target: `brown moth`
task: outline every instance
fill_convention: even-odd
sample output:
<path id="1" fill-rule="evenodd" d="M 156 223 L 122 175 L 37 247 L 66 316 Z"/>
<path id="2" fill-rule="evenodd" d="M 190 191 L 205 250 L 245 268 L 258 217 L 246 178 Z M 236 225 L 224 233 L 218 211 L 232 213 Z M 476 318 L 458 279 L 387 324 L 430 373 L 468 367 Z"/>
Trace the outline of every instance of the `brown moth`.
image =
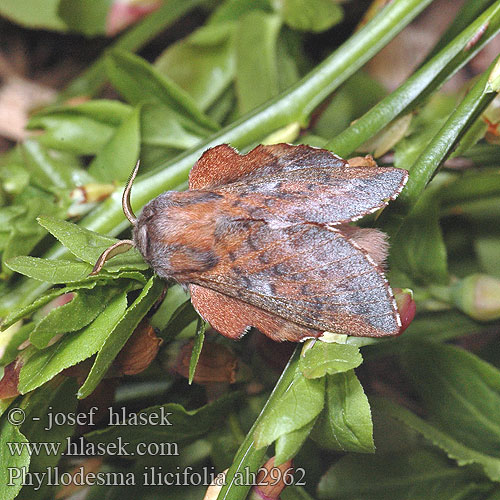
<path id="1" fill-rule="evenodd" d="M 95 265 L 94 272 L 99 272 L 107 259 L 133 244 L 160 277 L 175 280 L 189 289 L 193 306 L 204 320 L 223 335 L 238 340 L 253 326 L 275 341 L 299 341 L 320 336 L 326 331 L 356 336 L 382 337 L 399 334 L 401 323 L 395 300 L 382 268 L 387 252 L 386 235 L 377 229 L 362 229 L 348 224 L 368 214 L 377 211 L 399 195 L 409 176 L 403 169 L 370 166 L 349 166 L 348 162 L 328 151 L 303 145 L 280 144 L 257 147 L 244 156 L 224 144 L 207 150 L 192 168 L 189 178 L 189 190 L 184 192 L 165 192 L 147 204 L 136 220 L 129 203 L 131 184 L 137 172 L 137 166 L 123 194 L 124 212 L 133 225 L 133 239 L 120 242 L 107 250 Z"/>

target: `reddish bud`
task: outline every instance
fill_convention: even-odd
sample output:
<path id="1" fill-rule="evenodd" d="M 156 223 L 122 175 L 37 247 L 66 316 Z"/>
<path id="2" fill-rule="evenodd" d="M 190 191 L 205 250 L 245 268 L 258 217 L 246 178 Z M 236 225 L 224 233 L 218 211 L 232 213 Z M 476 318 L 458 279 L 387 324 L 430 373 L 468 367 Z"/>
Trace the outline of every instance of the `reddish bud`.
<path id="1" fill-rule="evenodd" d="M 218 382 L 234 383 L 236 380 L 236 374 L 238 366 L 238 360 L 232 351 L 223 345 L 212 342 L 205 341 L 199 357 L 194 376 L 193 381 L 199 384 L 208 384 Z M 175 371 L 185 378 L 189 378 L 189 367 L 194 341 L 190 341 L 181 348 L 174 367 Z"/>
<path id="2" fill-rule="evenodd" d="M 152 326 L 144 319 L 137 327 L 129 339 L 116 358 L 115 365 L 124 375 L 133 375 L 144 371 L 150 364 L 156 356 L 163 340 L 157 336 Z"/>
<path id="3" fill-rule="evenodd" d="M 290 460 L 278 466 L 274 466 L 274 457 L 271 457 L 264 465 L 257 476 L 257 484 L 253 488 L 249 498 L 252 500 L 277 500 L 285 487 L 291 485 L 293 482 L 293 470 L 292 461 Z"/>
<path id="4" fill-rule="evenodd" d="M 148 14 L 158 9 L 161 5 L 161 1 L 157 0 L 115 0 L 110 8 L 106 22 L 106 35 L 113 36 L 124 29 L 140 20 Z"/>
<path id="5" fill-rule="evenodd" d="M 413 291 L 409 289 L 394 288 L 393 291 L 396 302 L 400 316 L 401 322 L 401 328 L 399 334 L 403 333 L 413 320 L 416 312 L 416 305 L 415 301 L 413 297 Z"/>

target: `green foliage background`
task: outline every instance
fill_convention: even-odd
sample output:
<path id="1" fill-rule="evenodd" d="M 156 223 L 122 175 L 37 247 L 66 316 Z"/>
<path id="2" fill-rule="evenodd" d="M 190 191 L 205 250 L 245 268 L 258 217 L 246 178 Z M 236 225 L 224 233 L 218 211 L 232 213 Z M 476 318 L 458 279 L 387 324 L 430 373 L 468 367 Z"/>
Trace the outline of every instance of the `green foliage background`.
<path id="1" fill-rule="evenodd" d="M 87 442 L 111 443 L 120 438 L 133 444 L 176 441 L 181 448 L 180 456 L 102 457 L 101 470 L 139 473 L 152 465 L 168 470 L 210 467 L 216 472 L 229 468 L 219 499 L 245 499 L 250 487 L 237 481 L 239 472 L 257 470 L 270 455 L 281 463 L 293 458 L 296 468 L 305 470 L 305 484 L 286 487 L 282 499 L 500 499 L 500 363 L 498 343 L 500 311 L 500 202 L 499 145 L 486 138 L 485 116 L 496 118 L 500 71 L 496 61 L 457 95 L 443 95 L 438 89 L 500 32 L 500 0 L 468 0 L 422 65 L 397 90 L 388 94 L 360 69 L 433 0 L 393 0 L 319 63 L 313 61 L 306 47 L 312 36 L 341 22 L 345 7 L 329 0 L 226 0 L 213 3 L 199 0 L 166 0 L 161 7 L 111 43 L 104 53 L 60 94 L 58 102 L 31 114 L 27 129 L 38 132 L 0 157 L 0 248 L 2 260 L 0 362 L 3 367 L 20 365 L 18 395 L 0 401 L 0 498 L 54 499 L 55 488 L 8 485 L 8 468 L 27 467 L 31 473 L 58 466 L 64 472 L 75 467 L 62 448 L 55 456 L 7 453 L 7 443 L 63 442 L 84 432 Z M 360 222 L 383 229 L 391 238 L 389 278 L 392 286 L 413 289 L 418 317 L 400 338 L 381 341 L 352 337 L 333 343 L 298 346 L 279 377 L 270 359 L 280 357 L 282 346 L 259 342 L 255 332 L 236 344 L 206 331 L 181 287 L 172 285 L 160 306 L 165 284 L 152 273 L 135 250 L 110 260 L 98 276 L 88 276 L 102 250 L 131 232 L 121 210 L 122 186 L 139 157 L 142 167 L 131 196 L 135 211 L 164 190 L 184 189 L 190 168 L 206 148 L 225 142 L 245 152 L 261 142 L 299 142 L 327 148 L 346 158 L 361 152 L 394 152 L 380 159 L 409 170 L 410 179 L 402 194 L 376 220 L 372 217 Z M 94 35 L 104 33 L 107 2 L 1 2 L 0 14 L 24 25 Z M 148 415 L 163 408 L 172 414 L 173 427 L 105 426 L 88 430 L 68 424 L 45 432 L 47 411 L 75 412 L 103 389 L 111 399 L 114 383 L 119 385 L 109 405 Z M 195 340 L 188 378 L 192 382 L 205 340 L 231 349 L 241 364 L 236 384 L 207 388 L 181 379 L 170 370 L 181 344 L 193 336 Z M 158 356 L 146 371 L 134 376 L 118 376 L 115 359 L 143 317 L 149 320 L 163 340 Z M 155 487 L 137 485 L 124 487 L 101 485 L 90 488 L 86 498 L 202 498 L 207 486 Z M 207 20 L 189 35 L 170 44 L 152 64 L 135 53 L 154 36 L 197 7 Z M 78 185 L 113 193 L 103 200 L 74 201 Z M 9 408 L 24 410 L 26 421 L 16 427 L 8 421 Z M 44 306 L 69 292 L 73 300 L 46 313 Z M 83 362 L 87 370 L 77 379 L 65 370 Z M 119 99 L 100 98 L 103 85 L 111 86 Z M 85 95 L 88 101 L 69 105 L 68 99 Z M 459 158 L 467 168 L 451 168 Z M 468 43 L 484 31 L 474 45 Z"/>

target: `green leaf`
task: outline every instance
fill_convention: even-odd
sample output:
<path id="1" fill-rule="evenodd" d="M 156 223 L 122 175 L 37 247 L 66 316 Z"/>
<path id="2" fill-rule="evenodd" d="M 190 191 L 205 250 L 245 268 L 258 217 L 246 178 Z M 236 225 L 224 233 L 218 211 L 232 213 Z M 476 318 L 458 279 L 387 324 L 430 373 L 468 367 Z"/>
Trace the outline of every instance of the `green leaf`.
<path id="1" fill-rule="evenodd" d="M 405 422 L 426 436 L 443 449 L 460 464 L 479 463 L 492 480 L 500 481 L 500 427 L 497 417 L 497 413 L 500 406 L 500 373 L 496 368 L 470 353 L 452 346 L 424 342 L 410 345 L 405 355 L 406 367 L 417 391 L 423 399 L 426 408 L 436 428 L 416 417 L 405 415 Z"/>
<path id="2" fill-rule="evenodd" d="M 470 472 L 451 466 L 445 457 L 431 450 L 421 449 L 412 449 L 408 451 L 379 454 L 374 456 L 348 455 L 335 463 L 322 478 L 318 486 L 319 499 L 358 500 L 368 498 L 372 500 L 386 500 L 390 498 L 396 500 L 410 499 L 415 500 L 457 500 L 469 498 L 482 498 L 478 496 L 469 496 L 474 492 L 478 495 L 478 486 Z"/>
<path id="3" fill-rule="evenodd" d="M 40 281 L 45 281 L 51 283 L 63 283 L 78 282 L 87 278 L 92 270 L 92 266 L 86 263 L 66 260 L 53 260 L 27 256 L 18 256 L 6 262 L 7 267 L 14 271 Z M 95 279 L 95 277 L 90 278 Z"/>
<path id="4" fill-rule="evenodd" d="M 191 35 L 169 46 L 158 58 L 155 62 L 155 66 L 160 73 L 168 77 L 192 97 L 200 109 L 204 111 L 215 102 L 228 87 L 234 78 L 235 70 L 234 48 L 232 42 L 232 36 L 235 27 L 233 23 L 224 23 L 205 26 L 197 30 Z"/>
<path id="5" fill-rule="evenodd" d="M 444 284 L 448 283 L 447 252 L 439 221 L 439 200 L 437 192 L 441 184 L 447 181 L 445 177 L 437 177 L 426 190 L 407 218 L 397 237 L 392 239 L 390 262 L 417 282 L 425 284 L 439 283 Z"/>
<path id="6" fill-rule="evenodd" d="M 244 15 L 253 10 L 258 10 L 272 12 L 270 0 L 226 0 L 220 4 L 209 19 L 209 23 L 223 23 L 237 20 Z"/>
<path id="7" fill-rule="evenodd" d="M 97 287 L 92 290 L 84 290 L 76 291 L 71 301 L 61 306 L 52 309 L 47 315 L 37 322 L 34 329 L 30 335 L 30 340 L 33 345 L 40 349 L 46 347 L 50 340 L 57 334 L 76 331 L 86 326 L 90 323 L 103 311 L 111 297 L 116 293 L 116 289 L 109 287 Z"/>
<path id="8" fill-rule="evenodd" d="M 126 181 L 134 167 L 139 157 L 140 145 L 140 117 L 141 109 L 139 105 L 123 121 L 116 131 L 91 163 L 88 170 L 91 175 L 102 182 Z"/>
<path id="9" fill-rule="evenodd" d="M 161 103 L 177 113 L 195 127 L 214 131 L 219 127 L 199 110 L 196 104 L 190 96 L 174 82 L 161 75 L 154 67 L 139 57 L 124 51 L 114 50 L 107 55 L 107 63 L 108 75 L 113 85 L 131 105 L 136 105 L 146 102 Z"/>
<path id="10" fill-rule="evenodd" d="M 112 4 L 112 0 L 60 0 L 58 11 L 60 17 L 72 31 L 78 32 L 88 36 L 93 36 L 105 34 L 106 30 L 106 21 Z"/>
<path id="11" fill-rule="evenodd" d="M 22 148 L 26 167 L 31 174 L 30 179 L 32 183 L 45 190 L 51 187 L 59 189 L 68 189 L 91 181 L 92 177 L 84 170 L 73 164 L 68 161 L 71 157 L 66 154 L 51 155 L 47 149 L 38 141 L 33 139 L 30 139 L 23 142 Z"/>
<path id="12" fill-rule="evenodd" d="M 55 344 L 43 350 L 35 351 L 24 364 L 20 372 L 19 383 L 19 392 L 25 393 L 37 388 L 52 378 L 63 370 L 80 362 L 96 353 L 102 346 L 106 339 L 108 334 L 123 316 L 127 306 L 126 291 L 111 300 L 104 311 L 88 326 L 79 331 L 68 334 Z"/>
<path id="13" fill-rule="evenodd" d="M 266 414 L 255 430 L 254 434 L 255 444 L 256 448 L 261 448 L 270 444 L 281 436 L 303 427 L 316 417 L 324 407 L 325 379 L 307 379 L 298 371 L 289 386 L 287 390 L 280 399 Z"/>
<path id="14" fill-rule="evenodd" d="M 30 463 L 30 456 L 27 448 L 20 448 L 29 442 L 24 435 L 20 432 L 19 428 L 9 423 L 6 415 L 3 415 L 0 421 L 0 449 L 3 451 L 0 454 L 0 497 L 4 500 L 11 500 L 16 497 L 22 486 L 22 474 L 23 470 L 27 473 Z M 10 445 L 14 449 L 18 445 L 19 453 L 10 453 L 8 446 Z M 14 477 L 10 476 L 14 470 Z M 15 472 L 19 470 L 19 475 Z"/>
<path id="15" fill-rule="evenodd" d="M 90 289 L 96 286 L 97 282 L 95 281 L 90 281 L 90 282 L 74 285 L 67 287 L 52 290 L 43 295 L 33 302 L 20 309 L 11 311 L 4 319 L 0 325 L 2 330 L 10 326 L 20 319 L 30 316 L 35 311 L 47 304 L 52 300 L 63 294 L 71 292 L 80 289 Z"/>
<path id="16" fill-rule="evenodd" d="M 248 112 L 278 94 L 279 88 L 278 69 L 276 55 L 276 50 L 278 36 L 281 25 L 281 21 L 278 16 L 259 11 L 251 11 L 240 19 L 235 37 L 236 53 L 236 91 L 238 99 L 238 107 L 241 114 Z"/>
<path id="17" fill-rule="evenodd" d="M 331 375 L 347 371 L 357 367 L 362 363 L 363 359 L 357 346 L 347 344 L 329 343 L 319 341 L 311 348 L 306 350 L 305 355 L 301 356 L 299 364 L 300 369 L 306 378 L 320 378 L 327 374 Z"/>
<path id="18" fill-rule="evenodd" d="M 316 422 L 315 418 L 302 427 L 291 432 L 282 435 L 276 440 L 275 451 L 275 459 L 274 464 L 278 466 L 293 458 L 298 452 L 311 432 Z"/>
<path id="19" fill-rule="evenodd" d="M 200 354 L 202 350 L 205 337 L 205 333 L 207 325 L 200 317 L 198 321 L 195 339 L 191 355 L 189 367 L 189 384 L 192 384 Z"/>
<path id="20" fill-rule="evenodd" d="M 14 0 L 2 0 L 0 7 L 0 14 L 9 19 L 24 26 L 31 28 L 39 28 L 52 30 L 65 31 L 67 28 L 65 23 L 58 17 L 57 10 L 60 0 L 25 0 L 21 2 Z"/>
<path id="21" fill-rule="evenodd" d="M 103 252 L 110 246 L 120 240 L 110 237 L 101 235 L 78 225 L 52 217 L 38 217 L 39 224 L 46 229 L 77 257 L 87 263 L 93 266 Z M 122 269 L 131 269 L 144 270 L 149 268 L 138 251 L 134 247 L 124 254 L 118 255 L 105 264 L 104 269 L 109 272 L 115 272 Z"/>
<path id="22" fill-rule="evenodd" d="M 165 326 L 160 333 L 160 336 L 166 340 L 170 341 L 180 334 L 184 328 L 185 328 L 199 317 L 192 304 L 190 298 L 177 307 L 173 313 Z"/>
<path id="23" fill-rule="evenodd" d="M 478 235 L 474 241 L 476 251 L 482 267 L 487 273 L 500 278 L 500 260 L 498 257 L 500 254 L 500 233 L 490 231 L 489 234 Z"/>
<path id="24" fill-rule="evenodd" d="M 279 11 L 283 17 L 285 23 L 292 28 L 303 31 L 320 32 L 328 29 L 341 21 L 343 17 L 343 10 L 335 1 L 329 0 L 283 0 L 277 3 Z"/>
<path id="25" fill-rule="evenodd" d="M 19 346 L 28 339 L 30 333 L 34 327 L 34 323 L 29 323 L 16 328 L 18 325 L 10 329 L 3 332 L 0 336 L 0 366 L 4 366 L 15 360 L 15 359 L 19 353 Z"/>
<path id="26" fill-rule="evenodd" d="M 313 431 L 312 436 L 319 445 L 326 448 L 341 451 L 348 451 L 366 453 L 373 453 L 375 449 L 373 441 L 373 427 L 369 402 L 358 379 L 353 370 L 346 372 L 327 376 L 326 391 L 326 408 L 320 416 Z"/>
<path id="27" fill-rule="evenodd" d="M 29 468 L 31 474 L 42 474 L 47 471 L 47 467 L 55 468 L 66 448 L 67 440 L 73 435 L 75 423 L 68 420 L 60 425 L 55 425 L 48 417 L 49 412 L 53 415 L 62 414 L 69 417 L 75 412 L 77 405 L 75 394 L 77 388 L 75 380 L 70 378 L 57 378 L 48 383 L 45 387 L 27 394 L 23 399 L 20 405 L 25 414 L 25 420 L 20 429 L 31 444 L 46 443 L 48 448 L 41 447 L 39 453 L 33 453 Z M 54 493 L 48 481 L 43 481 L 36 493 L 41 498 L 52 497 Z M 25 486 L 17 498 L 21 500 L 31 500 L 35 494 L 33 487 Z"/>
<path id="28" fill-rule="evenodd" d="M 104 342 L 100 348 L 97 356 L 89 374 L 78 392 L 78 398 L 83 399 L 92 393 L 105 374 L 117 355 L 137 326 L 141 320 L 151 308 L 160 296 L 164 287 L 163 282 L 156 276 L 150 279 L 143 289 L 138 297 L 117 322 L 109 329 L 104 337 Z"/>
<path id="29" fill-rule="evenodd" d="M 455 439 L 448 433 L 442 431 L 435 426 L 418 417 L 407 409 L 384 400 L 383 404 L 377 404 L 377 408 L 394 418 L 398 419 L 410 428 L 418 432 L 436 446 L 442 449 L 447 454 L 449 458 L 456 460 L 458 465 L 463 466 L 473 464 L 477 464 L 482 467 L 487 477 L 494 481 L 500 481 L 500 460 L 496 457 L 475 450 L 465 445 L 461 442 Z"/>
<path id="30" fill-rule="evenodd" d="M 195 410 L 185 410 L 180 404 L 172 403 L 155 406 L 141 410 L 137 415 L 129 414 L 132 418 L 138 418 L 142 414 L 142 418 L 152 415 L 158 415 L 155 422 L 160 422 L 159 425 L 150 424 L 144 425 L 111 425 L 104 429 L 86 433 L 85 438 L 91 442 L 108 443 L 116 442 L 119 437 L 128 442 L 133 446 L 139 443 L 147 443 L 166 442 L 185 443 L 206 435 L 212 429 L 220 424 L 234 407 L 235 401 L 242 395 L 238 393 L 231 393 Z M 161 417 L 163 414 L 169 423 L 162 423 Z M 120 411 L 119 416 L 124 414 Z"/>
<path id="31" fill-rule="evenodd" d="M 41 129 L 45 132 L 37 139 L 39 143 L 49 148 L 54 148 L 58 150 L 67 150 L 77 154 L 83 154 L 87 155 L 96 154 L 111 138 L 117 128 L 131 112 L 131 107 L 120 102 L 102 99 L 89 101 L 75 106 L 57 106 L 45 108 L 31 117 L 27 126 L 28 130 Z"/>

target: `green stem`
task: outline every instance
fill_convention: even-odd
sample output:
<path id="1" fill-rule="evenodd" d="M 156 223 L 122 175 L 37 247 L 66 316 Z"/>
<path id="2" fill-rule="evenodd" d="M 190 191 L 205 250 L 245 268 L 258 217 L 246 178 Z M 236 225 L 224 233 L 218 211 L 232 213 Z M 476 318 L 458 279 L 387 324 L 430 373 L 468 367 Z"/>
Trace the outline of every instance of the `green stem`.
<path id="1" fill-rule="evenodd" d="M 391 210 L 382 214 L 380 220 L 384 226 L 384 230 L 393 235 L 397 233 L 404 219 L 409 213 L 421 195 L 425 188 L 440 166 L 444 162 L 470 126 L 485 109 L 497 94 L 491 85 L 490 78 L 497 62 L 498 56 L 493 63 L 471 89 L 437 134 L 433 138 L 427 147 L 411 167 L 409 181 L 396 201 L 391 206 Z"/>
<path id="2" fill-rule="evenodd" d="M 116 42 L 109 47 L 109 49 L 120 49 L 135 52 L 142 48 L 158 34 L 192 9 L 203 2 L 205 0 L 167 0 L 158 10 L 152 13 L 118 38 Z M 59 100 L 63 101 L 72 97 L 84 95 L 91 97 L 97 94 L 101 87 L 105 84 L 107 79 L 105 63 L 105 54 L 103 54 L 79 76 L 71 82 L 59 96 Z"/>
<path id="3" fill-rule="evenodd" d="M 298 368 L 301 349 L 298 345 L 294 352 L 267 401 L 244 440 L 235 456 L 233 463 L 227 472 L 225 483 L 216 500 L 241 500 L 245 498 L 251 486 L 250 484 L 242 484 L 241 480 L 256 472 L 263 462 L 265 457 L 267 448 L 265 447 L 258 449 L 255 448 L 253 436 L 256 428 L 286 391 L 292 382 Z"/>
<path id="4" fill-rule="evenodd" d="M 439 87 L 478 52 L 488 41 L 500 31 L 500 0 L 499 0 L 478 18 L 457 37 L 396 90 L 367 112 L 346 130 L 327 143 L 326 147 L 342 157 L 347 157 L 360 146 L 386 126 L 397 117 L 412 110 L 427 96 Z M 485 23 L 489 23 L 488 28 L 479 41 L 470 50 L 465 50 L 468 42 Z"/>
<path id="5" fill-rule="evenodd" d="M 213 135 L 206 141 L 180 155 L 173 160 L 160 165 L 153 171 L 137 179 L 133 189 L 133 204 L 137 209 L 162 192 L 174 189 L 185 181 L 192 166 L 207 148 L 223 143 L 229 143 L 240 148 L 253 144 L 274 131 L 292 122 L 303 121 L 318 104 L 350 76 L 360 68 L 428 5 L 433 0 L 394 0 L 383 10 L 324 61 L 295 85 L 275 98 Z M 121 193 L 116 192 L 80 222 L 82 226 L 103 234 L 117 235 L 128 226 L 122 212 Z M 17 287 L 13 287 L 8 295 L 0 298 L 0 315 L 22 303 L 29 303 L 48 288 L 48 284 L 29 280 L 21 279 Z M 48 258 L 59 258 L 66 254 L 65 248 L 56 245 L 44 255 Z"/>

